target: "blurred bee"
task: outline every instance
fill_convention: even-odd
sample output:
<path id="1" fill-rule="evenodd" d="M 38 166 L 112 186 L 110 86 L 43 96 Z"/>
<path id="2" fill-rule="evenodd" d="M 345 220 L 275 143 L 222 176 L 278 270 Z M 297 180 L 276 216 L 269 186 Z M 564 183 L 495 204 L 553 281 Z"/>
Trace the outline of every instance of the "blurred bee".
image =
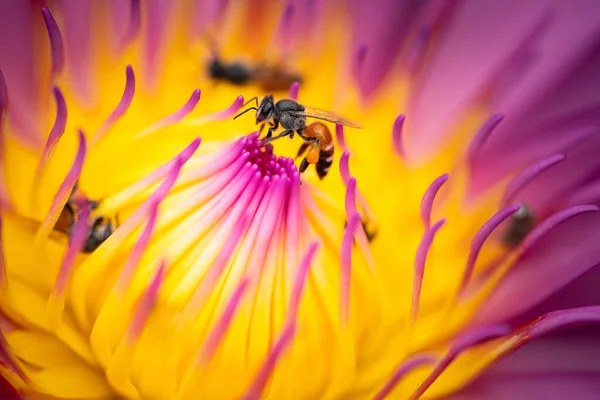
<path id="1" fill-rule="evenodd" d="M 369 243 L 373 241 L 376 237 L 378 232 L 377 233 L 377 229 L 373 223 L 366 220 L 364 220 L 361 216 L 361 224 L 366 236 Z M 346 229 L 348 223 L 346 220 L 344 224 L 344 229 Z"/>
<path id="2" fill-rule="evenodd" d="M 531 209 L 524 205 L 522 205 L 520 209 L 510 218 L 508 227 L 502 237 L 502 242 L 509 247 L 513 248 L 519 245 L 531 231 L 535 225 L 535 218 Z"/>
<path id="3" fill-rule="evenodd" d="M 225 81 L 231 84 L 240 86 L 253 83 L 257 83 L 263 91 L 268 92 L 287 91 L 294 82 L 302 83 L 302 78 L 299 74 L 292 72 L 283 65 L 261 62 L 256 65 L 252 65 L 236 61 L 230 63 L 226 62 L 219 56 L 216 43 L 211 39 L 212 56 L 208 63 L 208 76 L 213 80 L 217 80 Z"/>
<path id="4" fill-rule="evenodd" d="M 89 232 L 82 249 L 83 253 L 92 253 L 113 233 L 116 228 L 108 217 L 101 216 L 97 216 L 94 220 L 89 228 Z M 65 205 L 54 227 L 55 230 L 62 232 L 70 236 L 78 214 L 78 210 L 73 199 L 73 194 L 77 189 L 75 188 L 71 196 Z M 99 206 L 98 202 L 91 200 L 86 200 L 91 210 L 95 210 Z"/>

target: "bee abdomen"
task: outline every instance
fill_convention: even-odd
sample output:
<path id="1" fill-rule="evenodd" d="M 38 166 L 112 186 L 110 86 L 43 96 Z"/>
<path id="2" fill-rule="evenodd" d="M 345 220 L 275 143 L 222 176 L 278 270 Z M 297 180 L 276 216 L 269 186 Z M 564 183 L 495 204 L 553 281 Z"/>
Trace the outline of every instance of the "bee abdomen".
<path id="1" fill-rule="evenodd" d="M 321 150 L 319 155 L 319 159 L 315 167 L 318 177 L 322 179 L 326 176 L 333 162 L 334 147 L 331 143 L 325 150 Z"/>

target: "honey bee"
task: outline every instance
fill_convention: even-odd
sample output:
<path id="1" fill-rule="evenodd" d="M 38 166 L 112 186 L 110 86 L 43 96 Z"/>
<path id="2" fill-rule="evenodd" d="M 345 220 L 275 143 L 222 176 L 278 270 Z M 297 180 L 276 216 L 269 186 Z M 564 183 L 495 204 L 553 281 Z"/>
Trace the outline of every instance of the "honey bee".
<path id="1" fill-rule="evenodd" d="M 358 124 L 344 119 L 330 112 L 313 108 L 307 107 L 291 99 L 283 99 L 276 102 L 271 94 L 262 98 L 259 105 L 257 98 L 250 99 L 246 104 L 255 101 L 257 107 L 250 107 L 234 117 L 235 119 L 251 110 L 256 110 L 256 123 L 261 125 L 261 132 L 267 124 L 271 125 L 263 142 L 263 145 L 286 136 L 293 138 L 296 132 L 304 141 L 298 152 L 299 157 L 309 150 L 307 155 L 303 160 L 299 168 L 300 172 L 304 172 L 310 164 L 316 164 L 317 173 L 320 179 L 326 176 L 332 163 L 334 151 L 334 145 L 333 138 L 329 129 L 324 123 L 317 121 L 307 126 L 306 119 L 311 118 L 330 122 L 355 128 L 362 128 Z M 272 135 L 281 125 L 285 130 L 276 136 Z"/>
<path id="2" fill-rule="evenodd" d="M 535 218 L 531 209 L 525 205 L 522 205 L 520 209 L 514 214 L 512 216 L 509 221 L 509 225 L 502 237 L 502 242 L 507 246 L 511 248 L 518 246 L 535 226 Z"/>
<path id="3" fill-rule="evenodd" d="M 113 233 L 116 228 L 108 217 L 101 216 L 97 216 L 89 228 L 88 235 L 81 250 L 85 253 L 92 253 Z M 54 229 L 70 236 L 78 214 L 77 206 L 73 200 L 73 193 L 60 214 Z M 86 200 L 91 210 L 95 210 L 99 205 L 98 201 L 90 200 Z M 75 188 L 73 192 L 77 190 Z"/>

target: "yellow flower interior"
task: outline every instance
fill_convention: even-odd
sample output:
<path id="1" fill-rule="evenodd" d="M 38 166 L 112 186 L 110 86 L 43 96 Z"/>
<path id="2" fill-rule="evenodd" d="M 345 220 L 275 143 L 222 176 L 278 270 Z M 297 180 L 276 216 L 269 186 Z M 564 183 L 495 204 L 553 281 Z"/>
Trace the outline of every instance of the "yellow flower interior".
<path id="1" fill-rule="evenodd" d="M 0 292 L 2 312 L 18 326 L 5 332 L 9 345 L 32 382 L 27 385 L 5 368 L 2 374 L 34 398 L 108 398 L 115 394 L 134 399 L 199 398 L 236 398 L 245 391 L 283 327 L 294 270 L 298 267 L 285 260 L 283 244 L 269 255 L 263 274 L 240 307 L 215 357 L 209 364 L 190 369 L 199 348 L 243 274 L 234 267 L 192 319 L 176 318 L 221 247 L 202 243 L 169 267 L 154 309 L 141 336 L 132 344 L 123 339 L 141 295 L 147 287 L 168 244 L 185 239 L 186 231 L 168 223 L 185 197 L 172 193 L 160 207 L 156 231 L 128 289 L 124 293 L 112 288 L 143 226 L 119 242 L 109 240 L 92 255 L 79 255 L 72 274 L 60 322 L 51 315 L 48 302 L 68 241 L 55 232 L 39 247 L 34 246 L 36 233 L 72 163 L 77 145 L 77 128 L 83 128 L 89 140 L 117 104 L 124 88 L 126 64 L 132 64 L 136 75 L 136 94 L 128 112 L 87 155 L 79 185 L 91 199 L 107 200 L 174 157 L 197 136 L 203 140 L 194 157 L 215 152 L 230 141 L 256 130 L 251 113 L 237 120 L 203 122 L 197 118 L 225 108 L 241 93 L 246 99 L 263 94 L 256 85 L 241 87 L 212 82 L 204 75 L 208 49 L 203 39 L 188 40 L 186 24 L 172 23 L 155 92 L 147 92 L 142 46 L 138 40 L 116 59 L 111 53 L 102 18 L 94 22 L 94 42 L 100 49 L 88 71 L 97 99 L 92 107 L 81 104 L 67 69 L 57 81 L 67 100 L 69 123 L 40 181 L 34 179 L 41 152 L 21 145 L 9 123 L 2 157 L 14 210 L 1 212 L 8 283 Z M 312 264 L 298 315 L 298 331 L 289 350 L 281 357 L 264 393 L 271 398 L 364 398 L 375 395 L 405 358 L 424 351 L 442 355 L 455 335 L 460 333 L 491 287 L 466 300 L 456 299 L 472 236 L 499 207 L 501 186 L 466 206 L 464 201 L 468 172 L 464 159 L 467 143 L 486 116 L 485 106 L 470 113 L 432 159 L 418 166 L 407 165 L 392 149 L 392 123 L 405 106 L 411 81 L 398 67 L 368 105 L 361 104 L 357 91 L 339 78 L 349 76 L 348 24 L 340 10 L 328 10 L 312 31 L 330 33 L 316 41 L 300 43 L 292 62 L 307 81 L 300 86 L 299 102 L 332 111 L 363 124 L 364 130 L 344 129 L 350 152 L 350 169 L 376 218 L 377 236 L 370 246 L 376 268 L 372 274 L 357 246 L 353 250 L 350 325 L 339 325 L 339 254 L 345 219 L 344 202 L 345 188 L 339 174 L 340 147 L 329 175 L 320 182 L 311 167 L 303 176 L 303 191 L 311 195 L 327 217 L 328 231 L 313 230 L 314 237 L 301 237 L 303 249 L 319 234 L 323 243 Z M 253 62 L 265 56 L 276 60 L 278 52 L 267 50 L 281 9 L 273 5 L 263 22 L 248 28 L 248 20 L 257 14 L 242 7 L 229 14 L 218 35 L 225 60 L 243 54 Z M 411 321 L 411 299 L 414 257 L 424 232 L 419 212 L 422 195 L 433 180 L 447 171 L 451 175 L 435 203 L 432 221 L 447 217 L 429 252 L 417 320 Z M 490 344 L 469 350 L 430 388 L 425 397 L 436 397 L 452 392 L 471 379 L 496 356 Z M 203 91 L 198 107 L 183 122 L 136 140 L 134 134 L 181 107 L 197 87 Z M 408 374 L 393 393 L 392 398 L 406 399 L 432 369 L 426 366 Z M 478 258 L 479 270 L 506 250 L 491 239 Z M 275 141 L 275 154 L 294 157 L 301 139 Z M 116 211 L 122 223 L 152 191 L 146 191 Z M 40 135 L 46 135 L 53 123 L 54 103 L 45 91 L 47 117 Z M 171 20 L 186 11 L 181 5 Z M 60 11 L 53 11 L 60 26 Z"/>

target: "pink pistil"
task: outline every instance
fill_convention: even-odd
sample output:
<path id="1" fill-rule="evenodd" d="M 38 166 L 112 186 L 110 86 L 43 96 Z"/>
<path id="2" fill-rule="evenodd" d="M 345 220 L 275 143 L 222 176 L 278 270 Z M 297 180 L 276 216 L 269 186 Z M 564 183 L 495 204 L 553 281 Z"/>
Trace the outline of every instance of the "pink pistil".
<path id="1" fill-rule="evenodd" d="M 373 398 L 373 400 L 383 400 L 387 397 L 406 374 L 419 367 L 425 365 L 429 365 L 433 363 L 435 359 L 433 356 L 427 355 L 417 355 L 408 359 L 399 366 L 390 380 L 386 384 Z"/>
<path id="2" fill-rule="evenodd" d="M 534 163 L 516 176 L 508 185 L 506 189 L 502 200 L 502 204 L 510 204 L 525 186 L 548 169 L 564 161 L 565 155 L 561 154 L 557 154 Z"/>
<path id="3" fill-rule="evenodd" d="M 411 311 L 411 317 L 413 321 L 416 319 L 418 312 L 421 291 L 424 275 L 427 256 L 436 234 L 438 230 L 442 227 L 446 220 L 440 220 L 427 231 L 425 232 L 416 252 L 415 258 L 412 288 Z"/>
<path id="4" fill-rule="evenodd" d="M 132 67 L 129 64 L 126 68 L 126 81 L 124 91 L 118 104 L 114 110 L 98 129 L 91 140 L 91 146 L 92 146 L 99 142 L 102 138 L 116 123 L 120 119 L 125 115 L 130 106 L 135 94 L 135 89 L 136 83 L 134 71 Z"/>
<path id="5" fill-rule="evenodd" d="M 219 345 L 225 336 L 234 317 L 237 309 L 247 289 L 249 281 L 246 277 L 240 283 L 234 291 L 231 297 L 227 303 L 220 317 L 211 330 L 203 344 L 198 354 L 196 365 L 201 364 L 207 365 L 212 359 Z"/>
<path id="6" fill-rule="evenodd" d="M 293 338 L 295 333 L 293 327 L 288 325 L 284 328 L 282 333 L 276 341 L 273 347 L 252 382 L 250 386 L 242 398 L 242 400 L 259 400 L 269 378 L 277 362 L 285 349 L 286 349 Z"/>
<path id="7" fill-rule="evenodd" d="M 474 236 L 471 243 L 466 266 L 460 286 L 460 293 L 463 294 L 471 279 L 476 262 L 478 256 L 484 243 L 491 234 L 500 224 L 519 210 L 520 206 L 509 206 L 498 212 L 487 221 L 483 225 Z"/>
<path id="8" fill-rule="evenodd" d="M 474 161 L 476 156 L 480 153 L 491 134 L 496 127 L 505 117 L 501 114 L 495 114 L 486 121 L 475 135 L 471 141 L 467 150 L 467 154 L 466 156 L 467 160 L 471 165 Z"/>
<path id="9" fill-rule="evenodd" d="M 349 156 L 350 156 L 348 152 L 344 152 L 341 157 L 339 165 L 341 178 L 344 184 L 347 188 L 351 176 L 349 168 Z M 374 216 L 370 209 L 366 200 L 358 188 L 357 188 L 356 192 L 357 202 L 365 213 L 365 217 L 370 221 L 375 222 Z"/>
<path id="10" fill-rule="evenodd" d="M 405 149 L 403 137 L 403 130 L 405 119 L 405 115 L 399 115 L 396 119 L 393 126 L 392 133 L 392 142 L 393 148 L 396 153 L 400 158 L 405 159 Z"/>
<path id="11" fill-rule="evenodd" d="M 42 14 L 47 29 L 50 42 L 52 66 L 52 76 L 58 75 L 63 69 L 65 60 L 63 39 L 59 28 L 54 18 L 51 13 L 46 7 L 42 7 Z"/>
<path id="12" fill-rule="evenodd" d="M 319 246 L 319 242 L 313 242 L 300 263 L 293 286 L 287 313 L 287 321 L 286 326 L 296 327 L 298 311 L 299 310 L 301 297 L 304 289 L 310 266 Z"/>
<path id="13" fill-rule="evenodd" d="M 421 201 L 420 212 L 421 219 L 426 230 L 430 229 L 431 216 L 433 207 L 434 201 L 439 191 L 445 182 L 448 180 L 449 176 L 448 174 L 444 174 L 433 181 L 432 183 L 426 191 Z"/>
<path id="14" fill-rule="evenodd" d="M 70 239 L 69 245 L 62 262 L 54 284 L 52 295 L 58 298 L 62 298 L 64 296 L 68 281 L 75 263 L 75 259 L 82 249 L 88 234 L 88 221 L 91 210 L 87 202 L 88 201 L 79 201 L 77 207 L 80 211 L 77 216 Z"/>
<path id="15" fill-rule="evenodd" d="M 140 235 L 135 243 L 119 276 L 116 287 L 123 295 L 130 285 L 138 265 L 150 241 L 156 222 L 158 211 L 158 202 L 152 205 L 151 204 L 148 214 L 148 219 L 146 224 Z"/>
<path id="16" fill-rule="evenodd" d="M 60 214 L 68 199 L 72 190 L 80 176 L 86 153 L 86 147 L 85 134 L 80 129 L 78 132 L 79 141 L 74 161 L 66 177 L 60 186 L 51 206 L 50 209 L 38 230 L 37 239 L 46 238 L 52 229 L 58 219 Z"/>
<path id="17" fill-rule="evenodd" d="M 349 220 L 351 216 L 358 213 L 356 206 L 356 188 L 357 184 L 356 180 L 353 176 L 348 182 L 346 190 L 345 203 L 346 219 Z M 365 228 L 361 226 L 357 231 L 357 238 L 359 246 L 365 257 L 370 268 L 373 270 L 375 269 L 375 263 L 370 249 L 369 240 Z"/>
<path id="18" fill-rule="evenodd" d="M 36 170 L 36 183 L 40 180 L 45 167 L 65 130 L 67 118 L 67 111 L 65 99 L 62 93 L 58 87 L 53 87 L 53 93 L 55 98 L 57 110 L 54 124 L 51 130 L 43 150 L 41 159 Z"/>
<path id="19" fill-rule="evenodd" d="M 133 343 L 139 338 L 143 331 L 145 325 L 155 305 L 159 290 L 163 282 L 166 271 L 166 260 L 161 260 L 158 268 L 152 280 L 139 300 L 135 311 L 130 322 L 126 336 L 128 342 Z"/>
<path id="20" fill-rule="evenodd" d="M 336 124 L 336 131 L 335 129 L 336 137 L 337 141 L 340 148 L 343 152 L 349 152 L 349 149 L 347 144 L 345 140 L 344 129 L 343 125 L 339 124 Z"/>
<path id="21" fill-rule="evenodd" d="M 195 89 L 192 94 L 186 103 L 178 110 L 172 114 L 166 117 L 154 124 L 135 134 L 134 138 L 139 139 L 179 122 L 192 112 L 200 100 L 201 94 L 200 89 Z"/>
<path id="22" fill-rule="evenodd" d="M 251 219 L 248 215 L 244 215 L 234 228 L 228 239 L 197 288 L 188 303 L 187 309 L 194 311 L 199 310 L 204 302 L 209 296 L 217 283 L 240 242 L 250 223 Z"/>
<path id="23" fill-rule="evenodd" d="M 352 250 L 355 233 L 360 221 L 360 215 L 356 213 L 349 218 L 342 240 L 340 259 L 341 263 L 340 270 L 340 322 L 344 327 L 347 323 L 349 318 L 350 308 L 350 296 L 351 274 Z"/>
<path id="24" fill-rule="evenodd" d="M 534 243 L 535 243 L 555 226 L 571 218 L 584 213 L 600 211 L 600 207 L 593 205 L 579 205 L 577 206 L 569 207 L 554 214 L 542 222 L 532 230 L 522 243 L 521 246 L 523 252 L 532 247 Z"/>
<path id="25" fill-rule="evenodd" d="M 462 353 L 466 350 L 477 345 L 502 337 L 510 333 L 510 327 L 507 325 L 495 325 L 467 332 L 461 336 L 457 338 L 446 354 L 444 355 L 430 374 L 415 391 L 411 396 L 409 400 L 418 400 L 427 390 L 450 364 Z"/>
<path id="26" fill-rule="evenodd" d="M 291 84 L 289 91 L 289 98 L 295 101 L 297 101 L 299 92 L 300 84 L 299 82 L 295 82 Z"/>

